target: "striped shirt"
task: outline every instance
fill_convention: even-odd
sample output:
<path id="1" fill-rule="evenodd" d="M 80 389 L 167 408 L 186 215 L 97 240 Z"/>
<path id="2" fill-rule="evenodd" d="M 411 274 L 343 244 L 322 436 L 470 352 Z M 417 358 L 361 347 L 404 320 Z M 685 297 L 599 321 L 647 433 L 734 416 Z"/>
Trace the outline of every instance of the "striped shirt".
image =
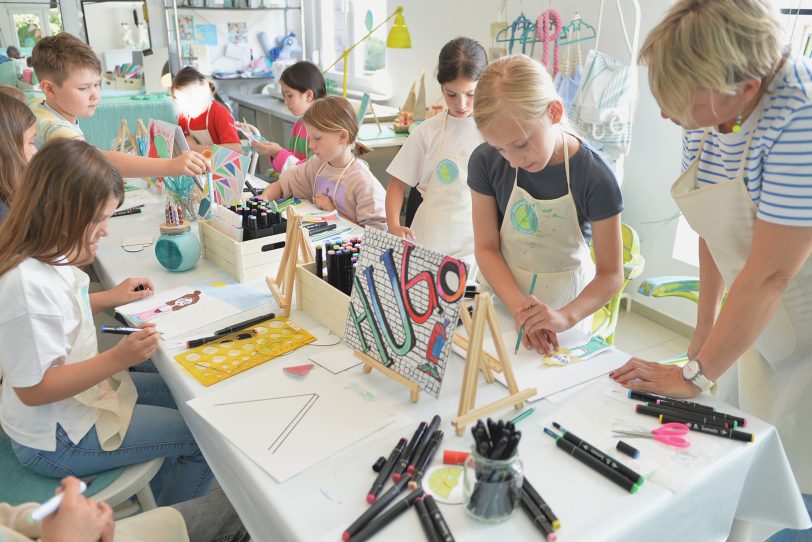
<path id="1" fill-rule="evenodd" d="M 782 225 L 812 227 L 812 59 L 790 55 L 782 68 L 770 84 L 754 113 L 749 116 L 738 133 L 719 134 L 715 126 L 709 130 L 698 165 L 698 187 L 735 179 L 739 169 L 747 139 L 751 130 L 755 130 L 746 161 L 744 175 L 749 193 L 757 207 L 757 218 L 769 222 Z M 704 129 L 684 131 L 682 170 L 687 169 L 696 158 Z"/>
<path id="2" fill-rule="evenodd" d="M 309 143 L 307 131 L 303 122 L 299 120 L 292 126 L 291 138 L 287 149 L 282 149 L 271 162 L 273 167 L 277 172 L 281 173 L 294 166 L 303 162 L 312 156 L 309 147 Z"/>

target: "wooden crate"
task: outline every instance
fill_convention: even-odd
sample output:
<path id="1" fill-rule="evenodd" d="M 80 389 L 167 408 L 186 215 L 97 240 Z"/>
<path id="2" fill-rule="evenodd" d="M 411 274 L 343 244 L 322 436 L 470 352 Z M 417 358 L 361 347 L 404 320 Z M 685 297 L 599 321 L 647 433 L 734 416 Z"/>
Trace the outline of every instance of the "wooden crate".
<path id="1" fill-rule="evenodd" d="M 296 300 L 298 309 L 304 311 L 339 337 L 343 338 L 349 307 L 350 297 L 339 290 L 331 286 L 328 282 L 317 277 L 315 273 L 315 262 L 298 266 L 296 270 Z"/>
<path id="2" fill-rule="evenodd" d="M 283 256 L 286 235 L 285 233 L 242 242 L 235 241 L 211 226 L 205 220 L 199 220 L 200 239 L 203 257 L 216 265 L 225 272 L 240 282 L 245 282 L 276 274 L 277 270 L 272 264 L 279 262 Z"/>

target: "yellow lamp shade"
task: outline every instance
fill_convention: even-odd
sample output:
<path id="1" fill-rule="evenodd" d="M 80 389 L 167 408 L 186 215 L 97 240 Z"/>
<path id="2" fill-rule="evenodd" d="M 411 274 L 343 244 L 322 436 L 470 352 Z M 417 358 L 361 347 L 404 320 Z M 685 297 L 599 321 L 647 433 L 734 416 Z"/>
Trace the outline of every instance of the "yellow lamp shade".
<path id="1" fill-rule="evenodd" d="M 397 10 L 393 25 L 389 32 L 386 43 L 387 48 L 411 48 L 411 43 L 410 34 L 405 22 L 405 18 L 402 13 L 403 9 L 404 8 L 400 7 Z"/>

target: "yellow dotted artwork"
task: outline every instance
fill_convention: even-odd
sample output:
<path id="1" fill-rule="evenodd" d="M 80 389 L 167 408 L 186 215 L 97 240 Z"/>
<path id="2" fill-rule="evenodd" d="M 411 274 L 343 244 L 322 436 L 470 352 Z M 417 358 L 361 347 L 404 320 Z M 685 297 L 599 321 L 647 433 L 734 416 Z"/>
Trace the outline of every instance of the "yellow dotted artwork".
<path id="1" fill-rule="evenodd" d="M 290 352 L 316 340 L 311 334 L 286 318 L 280 317 L 257 324 L 250 328 L 224 336 L 220 339 L 186 351 L 174 357 L 180 364 L 205 386 L 209 386 L 253 367 Z"/>

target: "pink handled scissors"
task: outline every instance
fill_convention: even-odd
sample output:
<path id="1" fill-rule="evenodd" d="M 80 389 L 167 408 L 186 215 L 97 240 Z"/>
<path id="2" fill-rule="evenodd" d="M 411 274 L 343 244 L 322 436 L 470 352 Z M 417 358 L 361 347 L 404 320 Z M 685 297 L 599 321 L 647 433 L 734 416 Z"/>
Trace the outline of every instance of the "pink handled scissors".
<path id="1" fill-rule="evenodd" d="M 686 448 L 690 446 L 689 442 L 680 435 L 687 435 L 690 430 L 686 424 L 678 423 L 666 423 L 650 432 L 640 431 L 624 431 L 618 430 L 614 431 L 615 437 L 636 438 L 651 438 L 670 446 L 681 448 Z"/>

